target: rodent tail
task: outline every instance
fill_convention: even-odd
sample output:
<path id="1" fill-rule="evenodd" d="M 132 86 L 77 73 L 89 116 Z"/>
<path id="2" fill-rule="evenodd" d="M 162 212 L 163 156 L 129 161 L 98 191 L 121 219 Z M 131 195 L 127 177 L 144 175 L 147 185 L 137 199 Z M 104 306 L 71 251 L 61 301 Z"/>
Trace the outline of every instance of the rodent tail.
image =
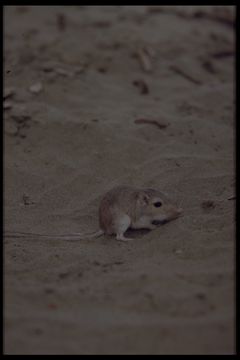
<path id="1" fill-rule="evenodd" d="M 58 234 L 52 234 L 54 235 L 48 234 L 43 234 L 23 232 L 14 232 L 8 231 L 4 232 L 4 237 L 12 237 L 16 238 L 29 237 L 33 236 L 34 237 L 56 238 L 59 238 L 67 240 L 78 240 L 88 238 L 98 237 L 102 235 L 103 235 L 104 232 L 101 230 L 99 230 L 94 233 L 83 234 L 83 233 L 62 234 L 56 235 Z"/>

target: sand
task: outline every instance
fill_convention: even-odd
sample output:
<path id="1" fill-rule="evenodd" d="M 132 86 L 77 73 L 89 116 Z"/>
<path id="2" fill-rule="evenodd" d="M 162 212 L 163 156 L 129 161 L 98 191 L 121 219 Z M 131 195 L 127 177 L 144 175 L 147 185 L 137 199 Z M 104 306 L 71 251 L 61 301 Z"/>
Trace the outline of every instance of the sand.
<path id="1" fill-rule="evenodd" d="M 134 241 L 125 243 L 108 236 L 71 242 L 57 238 L 4 238 L 4 354 L 231 354 L 235 353 L 234 330 L 235 317 L 234 304 L 234 263 L 235 199 L 228 200 L 235 195 L 234 128 L 234 40 L 234 7 L 201 7 L 93 6 L 45 7 L 5 6 L 4 17 L 4 219 L 5 231 L 19 231 L 52 234 L 95 231 L 98 227 L 97 211 L 100 197 L 115 185 L 126 184 L 143 187 L 155 187 L 167 194 L 172 201 L 184 208 L 184 216 L 152 231 L 137 231 L 132 234 Z"/>

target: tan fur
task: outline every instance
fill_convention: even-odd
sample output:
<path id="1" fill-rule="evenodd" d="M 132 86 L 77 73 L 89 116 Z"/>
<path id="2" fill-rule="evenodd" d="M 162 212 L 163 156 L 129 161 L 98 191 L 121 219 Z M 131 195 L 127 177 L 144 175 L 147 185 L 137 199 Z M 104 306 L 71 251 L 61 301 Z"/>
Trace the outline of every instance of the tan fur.
<path id="1" fill-rule="evenodd" d="M 101 201 L 99 208 L 99 227 L 107 234 L 119 234 L 124 239 L 123 233 L 129 227 L 138 228 L 144 228 L 153 229 L 152 221 L 169 221 L 177 218 L 182 213 L 182 209 L 170 204 L 166 197 L 160 191 L 153 189 L 142 189 L 126 186 L 118 186 L 107 192 Z M 156 208 L 153 204 L 158 201 L 162 202 L 162 207 Z M 126 228 L 123 232 L 124 225 L 122 224 L 124 215 L 126 222 Z M 130 218 L 129 226 L 127 227 L 128 222 L 127 217 Z"/>
<path id="2" fill-rule="evenodd" d="M 105 194 L 100 203 L 99 210 L 99 224 L 100 230 L 94 233 L 86 234 L 79 233 L 55 235 L 51 235 L 17 232 L 5 232 L 4 236 L 17 237 L 26 237 L 31 236 L 57 238 L 72 240 L 77 240 L 85 238 L 90 238 L 100 236 L 104 233 L 108 235 L 116 235 L 117 240 L 127 241 L 132 239 L 125 238 L 124 234 L 128 228 L 139 229 L 145 228 L 152 230 L 157 226 L 152 222 L 155 221 L 165 222 L 175 219 L 180 216 L 183 210 L 171 204 L 167 198 L 158 190 L 146 188 L 145 190 L 127 186 L 119 186 L 114 188 Z M 157 202 L 161 202 L 162 205 L 158 208 L 153 205 Z"/>

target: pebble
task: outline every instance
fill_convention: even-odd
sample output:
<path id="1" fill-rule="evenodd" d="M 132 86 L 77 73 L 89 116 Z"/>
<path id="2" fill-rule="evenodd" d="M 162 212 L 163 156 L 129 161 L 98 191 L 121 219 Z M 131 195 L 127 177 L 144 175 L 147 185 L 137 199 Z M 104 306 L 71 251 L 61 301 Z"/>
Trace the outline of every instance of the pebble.
<path id="1" fill-rule="evenodd" d="M 43 89 L 43 87 L 41 83 L 39 82 L 37 83 L 36 83 L 30 86 L 29 91 L 35 94 L 36 94 L 40 93 Z"/>
<path id="2" fill-rule="evenodd" d="M 174 251 L 175 253 L 175 254 L 179 255 L 183 253 L 183 250 L 179 249 L 178 249 Z"/>
<path id="3" fill-rule="evenodd" d="M 69 77 L 73 76 L 73 73 L 70 71 L 66 70 L 62 68 L 56 68 L 55 71 L 57 74 L 64 76 Z"/>

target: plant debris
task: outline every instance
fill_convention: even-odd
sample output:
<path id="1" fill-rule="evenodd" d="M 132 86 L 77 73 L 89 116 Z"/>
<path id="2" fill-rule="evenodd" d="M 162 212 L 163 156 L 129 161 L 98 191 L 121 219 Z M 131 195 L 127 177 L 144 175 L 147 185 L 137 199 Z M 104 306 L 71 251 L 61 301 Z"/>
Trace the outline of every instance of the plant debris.
<path id="1" fill-rule="evenodd" d="M 202 19 L 206 19 L 218 22 L 223 24 L 227 26 L 232 28 L 235 27 L 235 19 L 234 14 L 231 13 L 228 8 L 223 8 L 219 7 L 217 10 L 217 7 L 214 11 L 210 12 L 207 12 L 200 10 L 195 11 L 192 15 L 193 18 Z"/>
<path id="2" fill-rule="evenodd" d="M 207 60 L 206 60 L 202 62 L 202 65 L 205 70 L 209 73 L 214 74 L 218 73 L 217 72 L 211 61 Z"/>
<path id="3" fill-rule="evenodd" d="M 138 59 L 140 63 L 140 65 L 145 72 L 149 72 L 148 73 L 152 71 L 152 66 L 151 55 L 149 54 L 149 50 L 146 48 L 141 48 L 136 52 L 136 56 Z"/>
<path id="4" fill-rule="evenodd" d="M 63 13 L 59 13 L 58 15 L 57 13 L 57 27 L 59 31 L 65 31 L 66 27 L 66 17 Z"/>
<path id="5" fill-rule="evenodd" d="M 206 19 L 212 21 L 217 22 L 231 28 L 235 28 L 235 14 L 229 8 L 218 6 L 220 7 L 216 7 L 210 11 L 199 10 L 199 9 L 193 11 L 187 12 L 184 10 L 173 8 L 175 7 L 164 9 L 163 8 L 151 7 L 148 11 L 149 13 L 164 12 L 170 14 L 172 14 L 179 17 L 191 20 L 197 19 L 199 20 Z"/>
<path id="6" fill-rule="evenodd" d="M 54 69 L 55 73 L 56 73 L 63 76 L 70 77 L 74 76 L 73 72 L 70 71 L 59 67 L 59 68 Z"/>
<path id="7" fill-rule="evenodd" d="M 201 205 L 203 209 L 211 209 L 215 208 L 216 204 L 215 205 L 214 201 L 210 200 L 207 200 L 203 201 Z"/>
<path id="8" fill-rule="evenodd" d="M 201 85 L 202 83 L 202 82 L 194 78 L 190 75 L 188 74 L 183 70 L 177 66 L 173 65 L 171 65 L 170 68 L 171 70 L 180 75 L 189 81 L 197 85 Z"/>
<path id="9" fill-rule="evenodd" d="M 24 105 L 18 104 L 14 104 L 13 108 L 11 111 L 10 119 L 5 123 L 6 127 L 5 131 L 7 134 L 15 136 L 19 138 L 26 138 L 25 129 L 30 127 L 31 116 L 26 112 L 26 109 Z"/>
<path id="10" fill-rule="evenodd" d="M 169 126 L 169 124 L 161 123 L 156 120 L 142 119 L 142 118 L 140 119 L 136 119 L 134 122 L 137 124 L 143 124 L 143 123 L 155 125 L 156 126 L 160 129 L 164 129 Z"/>
<path id="11" fill-rule="evenodd" d="M 22 198 L 23 200 L 24 205 L 26 206 L 34 204 L 35 203 L 31 201 L 29 196 L 28 196 L 24 194 Z"/>
<path id="12" fill-rule="evenodd" d="M 133 80 L 133 85 L 139 89 L 140 93 L 141 94 L 145 95 L 149 93 L 149 89 L 148 86 L 144 80 L 135 80 L 134 82 Z"/>
<path id="13" fill-rule="evenodd" d="M 235 51 L 231 50 L 221 50 L 223 51 L 218 51 L 211 54 L 211 58 L 212 57 L 216 59 L 219 59 L 229 57 L 231 57 L 235 55 Z"/>

